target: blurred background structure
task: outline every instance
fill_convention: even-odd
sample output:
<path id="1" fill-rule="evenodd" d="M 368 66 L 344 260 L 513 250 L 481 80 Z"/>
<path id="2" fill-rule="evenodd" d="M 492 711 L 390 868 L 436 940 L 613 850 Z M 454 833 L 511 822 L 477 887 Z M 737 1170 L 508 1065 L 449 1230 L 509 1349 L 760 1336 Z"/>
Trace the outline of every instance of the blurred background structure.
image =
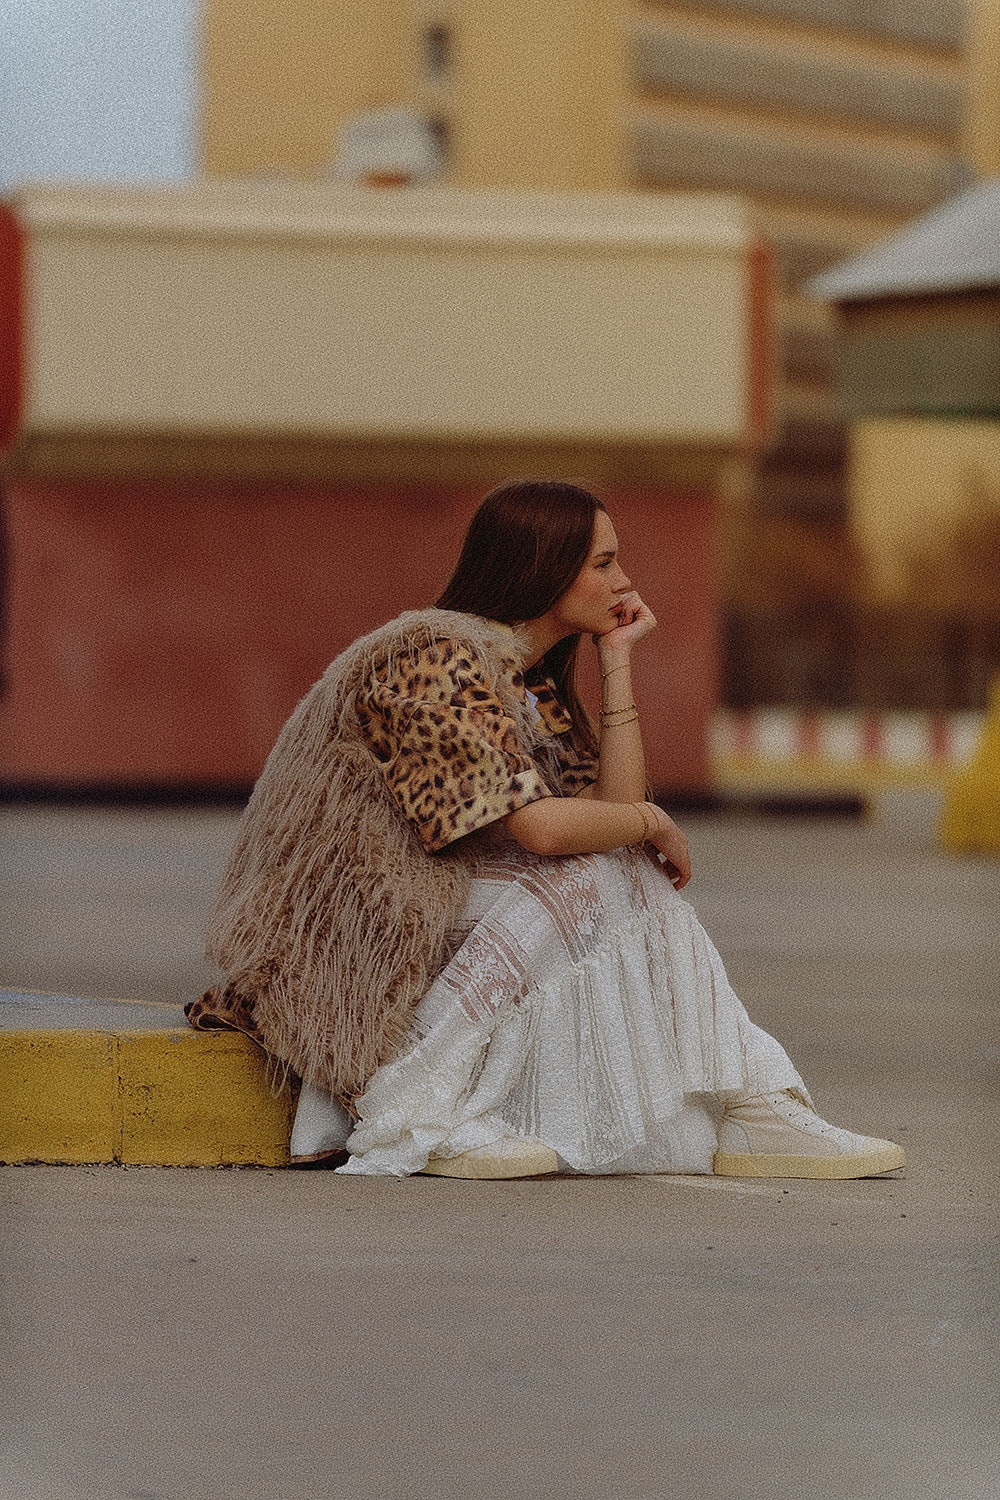
<path id="1" fill-rule="evenodd" d="M 996 365 L 984 365 L 986 405 L 935 412 L 953 436 L 888 412 L 836 405 L 836 314 L 809 289 L 814 277 L 886 240 L 1000 169 L 1000 5 L 991 0 L 714 0 L 487 5 L 484 0 L 204 1 L 133 29 L 178 77 L 174 168 L 123 159 L 121 128 L 107 168 L 44 148 L 18 174 L 78 183 L 14 191 L 3 237 L 9 573 L 7 675 L 0 776 L 8 782 L 247 782 L 296 696 L 345 641 L 389 612 L 431 597 L 477 495 L 509 473 L 568 473 L 600 485 L 613 508 L 638 579 L 664 621 L 663 664 L 646 685 L 665 705 L 663 736 L 650 747 L 657 789 L 667 792 L 756 783 L 852 786 L 875 774 L 935 781 L 970 747 L 1000 653 L 1000 574 L 983 561 L 997 549 Z M 940 547 L 915 568 L 901 561 L 918 491 L 930 493 Z M 955 318 L 992 327 L 988 290 L 961 291 Z"/>

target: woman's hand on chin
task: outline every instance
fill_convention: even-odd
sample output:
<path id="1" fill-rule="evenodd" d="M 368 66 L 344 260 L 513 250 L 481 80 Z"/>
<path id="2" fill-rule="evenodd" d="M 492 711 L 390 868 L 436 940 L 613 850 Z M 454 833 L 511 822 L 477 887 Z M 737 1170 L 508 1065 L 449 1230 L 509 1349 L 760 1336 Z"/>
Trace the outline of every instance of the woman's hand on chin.
<path id="1" fill-rule="evenodd" d="M 592 637 L 602 659 L 616 656 L 627 657 L 633 646 L 656 627 L 657 622 L 652 612 L 635 590 L 621 596 L 616 607 L 618 623 L 611 625 L 607 631 L 596 634 Z"/>

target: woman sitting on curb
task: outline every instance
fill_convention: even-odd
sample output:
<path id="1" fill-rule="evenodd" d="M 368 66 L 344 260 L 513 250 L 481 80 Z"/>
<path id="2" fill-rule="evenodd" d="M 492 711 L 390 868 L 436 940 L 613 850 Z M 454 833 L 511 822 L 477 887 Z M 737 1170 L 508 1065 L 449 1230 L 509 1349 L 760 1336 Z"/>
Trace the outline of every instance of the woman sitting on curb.
<path id="1" fill-rule="evenodd" d="M 720 958 L 680 891 L 691 877 L 687 841 L 672 819 L 647 797 L 640 723 L 631 685 L 630 654 L 657 624 L 622 569 L 612 520 L 595 496 L 569 484 L 525 481 L 487 495 L 471 524 L 454 574 L 435 608 L 410 612 L 357 641 L 331 664 L 283 729 L 247 808 L 215 915 L 211 953 L 229 978 L 187 1009 L 193 1025 L 237 1025 L 303 1081 L 291 1146 L 293 1161 L 341 1160 L 345 1173 L 509 1178 L 565 1170 L 581 1173 L 716 1173 L 730 1176 L 844 1178 L 882 1174 L 904 1165 L 901 1147 L 832 1126 L 817 1115 L 802 1079 L 779 1043 L 751 1022 L 727 980 Z M 576 697 L 574 670 L 579 643 L 590 635 L 600 662 L 603 706 L 598 731 Z"/>

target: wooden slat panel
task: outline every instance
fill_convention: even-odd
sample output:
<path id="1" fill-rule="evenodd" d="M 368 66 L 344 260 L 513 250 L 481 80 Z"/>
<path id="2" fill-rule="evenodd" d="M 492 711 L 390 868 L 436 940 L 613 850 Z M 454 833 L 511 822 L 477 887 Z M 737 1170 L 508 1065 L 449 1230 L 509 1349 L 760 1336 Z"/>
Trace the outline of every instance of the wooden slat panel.
<path id="1" fill-rule="evenodd" d="M 830 333 L 803 328 L 785 329 L 779 339 L 779 357 L 781 368 L 789 379 L 805 382 L 829 382 L 832 376 L 833 364 L 833 337 Z"/>
<path id="2" fill-rule="evenodd" d="M 799 579 L 799 590 L 808 602 L 787 602 L 764 594 L 754 602 L 730 601 L 725 616 L 726 649 L 723 700 L 728 706 L 746 709 L 772 704 L 790 708 L 861 708 L 869 712 L 938 713 L 981 712 L 987 700 L 989 682 L 1000 667 L 1000 632 L 995 619 L 972 617 L 964 605 L 926 609 L 916 600 L 882 608 L 811 597 L 808 573 Z M 773 553 L 788 550 L 789 537 L 768 538 L 766 531 L 759 541 Z M 798 553 L 810 544 L 807 529 L 803 528 Z M 814 529 L 817 556 L 823 548 L 819 530 Z"/>
<path id="3" fill-rule="evenodd" d="M 907 214 L 923 212 L 943 199 L 954 188 L 955 166 L 945 154 L 885 151 L 802 131 L 794 132 L 684 114 L 657 113 L 650 110 L 637 113 L 630 133 L 633 165 L 641 183 L 675 187 L 699 187 Z"/>
<path id="4" fill-rule="evenodd" d="M 956 135 L 961 123 L 962 91 L 956 81 L 912 68 L 888 68 L 870 60 L 823 55 L 803 46 L 693 29 L 668 21 L 638 26 L 631 40 L 632 74 L 640 87 L 713 100 L 810 112 L 831 118 L 857 120 L 949 137 Z"/>
<path id="5" fill-rule="evenodd" d="M 836 264 L 845 258 L 845 251 L 835 238 L 801 238 L 797 236 L 776 236 L 771 241 L 778 275 L 784 284 L 793 287 L 801 286 L 814 276 Z"/>
<path id="6" fill-rule="evenodd" d="M 959 51 L 964 44 L 966 24 L 963 0 L 709 0 L 705 8 L 732 15 L 767 18 L 800 23 L 952 51 Z"/>

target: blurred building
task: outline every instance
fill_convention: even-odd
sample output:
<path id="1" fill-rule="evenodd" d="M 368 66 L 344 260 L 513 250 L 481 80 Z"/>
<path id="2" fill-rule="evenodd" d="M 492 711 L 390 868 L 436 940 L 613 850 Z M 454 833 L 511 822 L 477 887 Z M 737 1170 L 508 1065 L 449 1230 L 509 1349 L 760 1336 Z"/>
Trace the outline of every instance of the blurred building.
<path id="1" fill-rule="evenodd" d="M 337 648 L 399 607 L 427 602 L 476 499 L 496 479 L 527 473 L 570 475 L 602 486 L 669 640 L 646 685 L 664 709 L 649 746 L 658 791 L 701 791 L 711 773 L 707 745 L 712 706 L 926 708 L 926 661 L 947 641 L 935 624 L 908 675 L 893 668 L 893 620 L 859 614 L 865 565 L 847 526 L 844 428 L 834 406 L 832 313 L 803 290 L 811 276 L 882 239 L 940 202 L 997 148 L 1000 53 L 997 0 L 975 0 L 967 35 L 963 0 L 693 0 L 688 5 L 446 0 L 207 0 L 202 23 L 201 181 L 178 189 L 27 190 L 0 219 L 0 427 L 8 454 L 11 685 L 0 721 L 0 779 L 214 783 L 250 781 L 288 708 Z"/>
<path id="2" fill-rule="evenodd" d="M 967 5 L 955 0 L 687 0 L 681 4 L 515 0 L 501 7 L 483 0 L 382 0 L 331 7 L 322 0 L 291 0 L 279 9 L 258 0 L 209 0 L 205 31 L 204 171 L 212 175 L 323 175 L 335 168 L 338 141 L 358 113 L 401 102 L 422 113 L 442 147 L 442 181 L 459 185 L 733 191 L 747 196 L 774 256 L 776 383 L 771 436 L 730 496 L 724 532 L 728 699 L 743 704 L 765 701 L 845 704 L 855 697 L 851 611 L 859 564 L 846 524 L 845 429 L 835 410 L 832 387 L 833 330 L 829 309 L 802 291 L 807 278 L 880 239 L 950 195 L 967 177 L 967 94 L 994 87 L 992 46 L 967 51 Z M 992 4 L 985 2 L 972 33 L 989 29 Z"/>
<path id="3" fill-rule="evenodd" d="M 864 594 L 870 610 L 905 631 L 910 646 L 896 660 L 897 681 L 881 683 L 881 691 L 912 697 L 921 694 L 936 708 L 984 706 L 991 676 L 1000 665 L 1000 176 L 979 183 L 875 248 L 817 278 L 812 287 L 836 306 L 839 316 L 837 375 L 840 413 L 848 424 L 850 448 L 849 489 L 852 527 L 864 565 Z M 948 651 L 934 650 L 943 624 L 947 627 Z"/>

